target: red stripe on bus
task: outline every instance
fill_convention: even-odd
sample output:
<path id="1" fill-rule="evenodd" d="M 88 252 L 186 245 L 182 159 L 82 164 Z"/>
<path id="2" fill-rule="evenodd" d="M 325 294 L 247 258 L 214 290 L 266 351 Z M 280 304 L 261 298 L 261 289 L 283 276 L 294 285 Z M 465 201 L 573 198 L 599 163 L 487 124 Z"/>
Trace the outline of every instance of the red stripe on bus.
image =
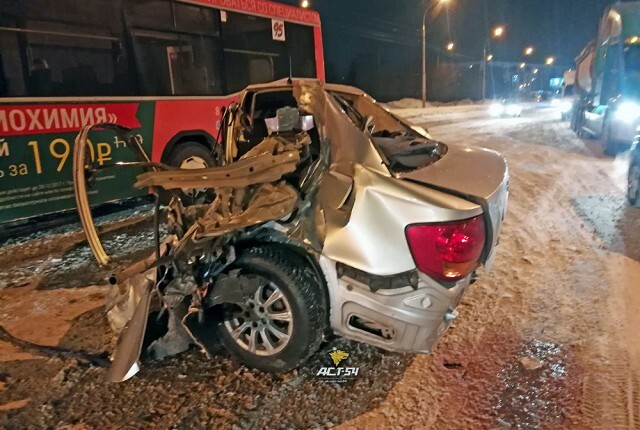
<path id="1" fill-rule="evenodd" d="M 320 25 L 320 18 L 318 12 L 311 10 L 273 2 L 265 0 L 185 0 L 185 2 L 206 5 L 226 10 L 241 12 L 278 19 L 303 23 L 318 26 Z"/>
<path id="2" fill-rule="evenodd" d="M 323 48 L 322 31 L 320 26 L 314 27 L 315 52 L 315 56 L 317 73 L 317 78 L 322 81 L 326 81 L 325 74 L 325 69 Z"/>

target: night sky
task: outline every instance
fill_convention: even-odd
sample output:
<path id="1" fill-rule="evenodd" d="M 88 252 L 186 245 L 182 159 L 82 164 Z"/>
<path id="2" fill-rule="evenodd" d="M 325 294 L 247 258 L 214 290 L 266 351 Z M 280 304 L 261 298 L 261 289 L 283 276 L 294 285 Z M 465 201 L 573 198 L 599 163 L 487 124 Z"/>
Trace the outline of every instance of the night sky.
<path id="1" fill-rule="evenodd" d="M 497 61 L 514 61 L 543 62 L 547 56 L 555 56 L 557 64 L 570 68 L 582 48 L 595 36 L 599 20 L 606 6 L 614 3 L 608 0 L 449 0 L 450 5 L 428 20 L 428 58 L 430 63 L 438 60 L 481 61 L 482 47 L 494 24 L 506 24 L 507 34 L 500 40 L 492 41 L 492 51 Z M 320 12 L 323 25 L 328 81 L 351 83 L 363 80 L 363 68 L 381 70 L 375 82 L 365 83 L 369 88 L 384 86 L 384 81 L 391 79 L 404 69 L 411 79 L 419 78 L 420 62 L 420 32 L 422 16 L 426 4 L 426 0 L 311 0 L 312 8 Z M 535 56 L 525 59 L 522 53 L 525 47 L 530 45 L 536 48 Z M 448 40 L 456 42 L 455 54 L 448 54 L 444 49 Z M 281 3 L 298 4 L 296 0 L 282 0 Z M 394 72 L 384 76 L 385 65 Z M 404 93 L 416 90 L 407 88 Z"/>

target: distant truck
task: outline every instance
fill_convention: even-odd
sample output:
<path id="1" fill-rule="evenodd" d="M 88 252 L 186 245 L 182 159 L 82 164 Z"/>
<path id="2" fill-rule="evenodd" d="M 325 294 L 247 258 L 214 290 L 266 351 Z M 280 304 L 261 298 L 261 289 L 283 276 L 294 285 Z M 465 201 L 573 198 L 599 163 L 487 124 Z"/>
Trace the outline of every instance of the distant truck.
<path id="1" fill-rule="evenodd" d="M 571 69 L 564 72 L 563 76 L 562 93 L 561 93 L 563 98 L 567 98 L 573 96 L 574 92 L 574 88 L 576 79 L 576 70 Z"/>
<path id="2" fill-rule="evenodd" d="M 572 128 L 580 135 L 588 135 L 600 139 L 603 145 L 605 154 L 614 155 L 620 150 L 629 147 L 632 143 L 636 134 L 636 129 L 640 124 L 640 1 L 616 4 L 606 9 L 600 24 L 597 38 L 588 45 L 576 59 L 575 91 L 580 95 L 572 114 Z"/>

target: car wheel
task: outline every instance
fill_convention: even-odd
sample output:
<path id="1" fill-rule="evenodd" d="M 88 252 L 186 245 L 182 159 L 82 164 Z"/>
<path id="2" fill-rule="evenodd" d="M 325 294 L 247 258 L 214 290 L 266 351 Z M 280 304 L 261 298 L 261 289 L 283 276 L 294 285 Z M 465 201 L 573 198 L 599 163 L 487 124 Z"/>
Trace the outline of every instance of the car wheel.
<path id="1" fill-rule="evenodd" d="M 217 166 L 221 163 L 219 155 L 200 143 L 192 142 L 186 142 L 180 144 L 171 152 L 167 159 L 167 164 L 184 169 L 198 169 Z M 183 190 L 172 190 L 182 201 L 184 205 L 190 205 L 198 203 L 204 203 L 207 189 L 181 189 Z M 170 199 L 173 194 L 168 191 L 161 192 L 161 201 L 166 204 Z"/>
<path id="2" fill-rule="evenodd" d="M 581 107 L 576 107 L 573 111 L 571 115 L 570 128 L 577 134 L 579 134 L 581 121 L 580 120 L 583 111 Z"/>
<path id="3" fill-rule="evenodd" d="M 615 156 L 618 152 L 618 146 L 617 142 L 613 139 L 611 130 L 611 126 L 610 122 L 605 119 L 605 122 L 601 137 L 601 140 L 603 145 L 603 149 L 604 155 L 611 156 Z"/>
<path id="4" fill-rule="evenodd" d="M 633 206 L 640 208 L 640 163 L 636 162 L 632 162 L 629 169 L 628 178 L 628 182 L 627 195 L 629 203 Z"/>
<path id="5" fill-rule="evenodd" d="M 301 255 L 276 245 L 253 247 L 243 252 L 233 265 L 229 273 L 243 278 L 243 302 L 225 305 L 223 320 L 217 327 L 218 336 L 224 346 L 235 359 L 250 367 L 269 372 L 280 372 L 294 369 L 306 361 L 319 348 L 327 324 L 328 306 L 323 287 L 315 272 Z"/>
<path id="6" fill-rule="evenodd" d="M 591 136 L 583 130 L 584 118 L 584 114 L 585 110 L 584 108 L 580 108 L 575 110 L 572 119 L 572 128 L 576 133 L 578 137 L 585 138 L 590 138 Z"/>
<path id="7" fill-rule="evenodd" d="M 583 119 L 578 119 L 578 123 L 576 125 L 576 132 L 577 136 L 581 138 L 585 138 L 590 139 L 591 137 L 591 135 L 590 135 L 584 131 L 583 126 Z"/>

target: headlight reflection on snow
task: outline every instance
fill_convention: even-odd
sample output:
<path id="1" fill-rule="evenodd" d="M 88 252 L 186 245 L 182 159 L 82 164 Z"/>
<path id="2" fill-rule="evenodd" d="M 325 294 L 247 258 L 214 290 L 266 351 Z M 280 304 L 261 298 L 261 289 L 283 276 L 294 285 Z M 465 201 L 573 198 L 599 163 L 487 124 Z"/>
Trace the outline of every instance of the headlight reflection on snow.
<path id="1" fill-rule="evenodd" d="M 610 177 L 612 178 L 616 186 L 622 193 L 626 193 L 627 187 L 627 178 L 629 169 L 630 155 L 628 152 L 624 152 L 617 155 L 613 161 L 613 163 L 609 172 Z"/>
<path id="2" fill-rule="evenodd" d="M 504 114 L 505 110 L 505 109 L 504 105 L 496 103 L 495 103 L 490 106 L 489 111 L 490 115 L 495 116 L 499 116 Z"/>
<path id="3" fill-rule="evenodd" d="M 510 105 L 506 105 L 506 114 L 512 116 L 517 116 L 521 115 L 522 111 L 522 107 L 519 105 L 514 104 Z"/>
<path id="4" fill-rule="evenodd" d="M 616 118 L 626 123 L 631 123 L 637 120 L 640 116 L 640 107 L 637 103 L 631 102 L 624 102 L 617 107 L 615 114 Z"/>
<path id="5" fill-rule="evenodd" d="M 522 112 L 522 107 L 518 104 L 507 104 L 493 103 L 489 108 L 489 112 L 491 116 L 497 117 L 505 115 L 510 116 L 520 116 Z"/>

